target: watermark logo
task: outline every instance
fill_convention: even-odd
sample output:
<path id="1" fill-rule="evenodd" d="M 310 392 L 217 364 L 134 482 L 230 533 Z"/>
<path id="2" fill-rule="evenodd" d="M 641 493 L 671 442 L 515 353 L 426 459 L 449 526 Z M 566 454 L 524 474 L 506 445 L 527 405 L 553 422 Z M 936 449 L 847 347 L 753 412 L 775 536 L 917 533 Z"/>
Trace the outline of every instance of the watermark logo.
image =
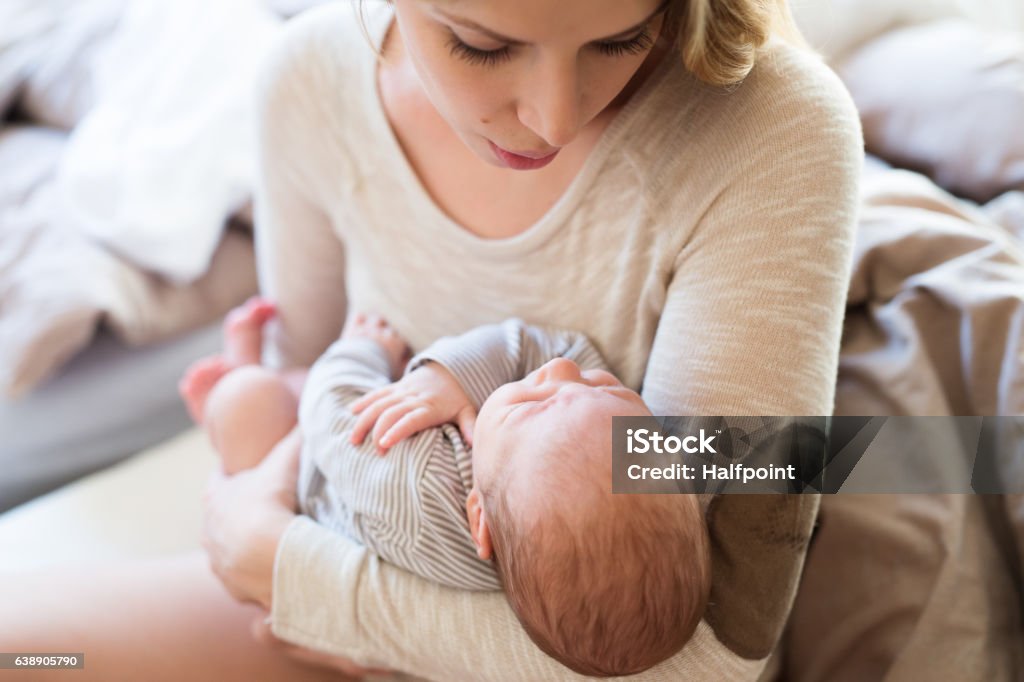
<path id="1" fill-rule="evenodd" d="M 778 493 L 1021 494 L 1024 490 L 1024 417 L 732 416 L 613 417 L 612 430 L 612 492 L 629 493 Z"/>
<path id="2" fill-rule="evenodd" d="M 672 435 L 665 437 L 660 432 L 648 429 L 631 429 L 626 430 L 627 440 L 627 454 L 677 454 L 681 452 L 689 454 L 718 454 L 712 443 L 716 435 L 707 435 L 705 429 L 700 429 L 699 434 L 682 437 Z"/>

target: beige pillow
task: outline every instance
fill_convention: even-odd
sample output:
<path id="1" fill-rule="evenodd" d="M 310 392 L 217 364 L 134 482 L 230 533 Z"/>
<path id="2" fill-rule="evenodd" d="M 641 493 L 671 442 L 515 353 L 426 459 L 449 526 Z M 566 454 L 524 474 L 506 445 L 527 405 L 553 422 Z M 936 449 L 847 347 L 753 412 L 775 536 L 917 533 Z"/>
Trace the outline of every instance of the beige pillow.
<path id="1" fill-rule="evenodd" d="M 863 46 L 835 67 L 854 97 L 860 111 L 868 150 L 893 164 L 924 172 L 952 193 L 983 202 L 1006 191 L 1024 189 L 1024 33 L 987 31 L 964 20 L 947 20 L 892 32 Z"/>

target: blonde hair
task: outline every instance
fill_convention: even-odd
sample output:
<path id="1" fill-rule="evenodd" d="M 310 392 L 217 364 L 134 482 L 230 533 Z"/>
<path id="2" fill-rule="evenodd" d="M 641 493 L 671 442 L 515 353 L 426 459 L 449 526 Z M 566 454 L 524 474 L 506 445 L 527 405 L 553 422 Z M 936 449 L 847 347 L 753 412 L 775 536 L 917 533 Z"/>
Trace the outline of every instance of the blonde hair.
<path id="1" fill-rule="evenodd" d="M 674 31 L 675 44 L 687 69 L 701 81 L 714 86 L 730 86 L 741 82 L 752 70 L 762 47 L 774 36 L 801 48 L 810 49 L 800 32 L 790 10 L 787 0 L 670 0 L 666 16 L 666 29 L 671 36 Z"/>
<path id="2" fill-rule="evenodd" d="M 801 33 L 793 17 L 787 0 L 668 0 L 664 35 L 672 36 L 686 68 L 700 80 L 712 86 L 730 86 L 740 83 L 752 70 L 762 47 L 774 36 L 803 49 L 811 49 Z M 368 42 L 373 45 L 366 28 L 363 8 L 365 0 L 358 0 L 355 5 L 361 29 Z M 378 59 L 383 56 L 373 47 Z"/>

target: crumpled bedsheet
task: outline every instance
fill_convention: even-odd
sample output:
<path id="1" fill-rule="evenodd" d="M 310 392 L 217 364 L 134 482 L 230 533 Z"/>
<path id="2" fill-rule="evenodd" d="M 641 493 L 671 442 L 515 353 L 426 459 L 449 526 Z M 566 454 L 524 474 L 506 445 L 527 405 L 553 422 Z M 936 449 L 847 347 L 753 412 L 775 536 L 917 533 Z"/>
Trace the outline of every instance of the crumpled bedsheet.
<path id="1" fill-rule="evenodd" d="M 70 227 L 62 215 L 53 180 L 54 167 L 66 142 L 63 132 L 30 127 L 11 126 L 0 130 L 0 393 L 12 399 L 26 393 L 54 373 L 70 357 L 89 343 L 99 323 L 105 324 L 130 345 L 154 343 L 210 323 L 257 290 L 252 237 L 242 229 L 226 229 L 205 275 L 191 284 L 177 285 L 141 268 Z"/>
<path id="2" fill-rule="evenodd" d="M 869 164 L 863 177 L 863 206 L 858 229 L 841 352 L 836 403 L 836 415 L 1024 415 L 1024 192 L 1010 192 L 982 207 L 957 199 L 920 174 Z"/>
<path id="3" fill-rule="evenodd" d="M 1021 598 L 1021 567 L 1024 563 L 1024 495 L 850 495 L 823 496 L 818 522 L 780 655 L 781 679 L 791 682 L 1016 681 L 1024 668 L 1024 615 Z M 858 230 L 840 360 L 836 415 L 1024 415 L 1024 192 L 1009 192 L 982 206 L 958 200 L 921 175 L 870 162 L 862 179 L 864 204 Z"/>

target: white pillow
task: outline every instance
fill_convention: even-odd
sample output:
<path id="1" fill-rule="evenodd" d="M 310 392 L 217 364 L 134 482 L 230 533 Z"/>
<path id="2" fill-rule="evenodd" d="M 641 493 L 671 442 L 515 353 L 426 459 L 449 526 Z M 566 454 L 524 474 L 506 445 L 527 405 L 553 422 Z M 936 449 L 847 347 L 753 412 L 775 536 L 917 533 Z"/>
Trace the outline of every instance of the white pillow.
<path id="1" fill-rule="evenodd" d="M 790 4 L 795 18 L 803 33 L 811 45 L 830 61 L 841 59 L 859 46 L 884 34 L 892 29 L 914 25 L 939 19 L 964 15 L 964 3 L 975 5 L 984 4 L 985 0 L 791 0 Z M 981 9 L 974 7 L 973 12 L 982 13 Z M 1004 0 L 988 0 L 989 4 Z M 1018 0 L 1005 0 L 1011 3 Z"/>
<path id="2" fill-rule="evenodd" d="M 947 191 L 982 202 L 1007 191 L 1024 189 L 1024 33 L 989 31 L 967 21 L 954 19 L 893 31 L 863 46 L 835 67 L 850 91 L 860 111 L 868 150 L 893 164 L 925 172 Z"/>
<path id="3" fill-rule="evenodd" d="M 21 110 L 31 121 L 66 130 L 71 129 L 92 106 L 93 98 L 92 72 L 94 55 L 113 31 L 128 0 L 1 0 L 0 5 L 0 114 L 17 102 Z"/>

